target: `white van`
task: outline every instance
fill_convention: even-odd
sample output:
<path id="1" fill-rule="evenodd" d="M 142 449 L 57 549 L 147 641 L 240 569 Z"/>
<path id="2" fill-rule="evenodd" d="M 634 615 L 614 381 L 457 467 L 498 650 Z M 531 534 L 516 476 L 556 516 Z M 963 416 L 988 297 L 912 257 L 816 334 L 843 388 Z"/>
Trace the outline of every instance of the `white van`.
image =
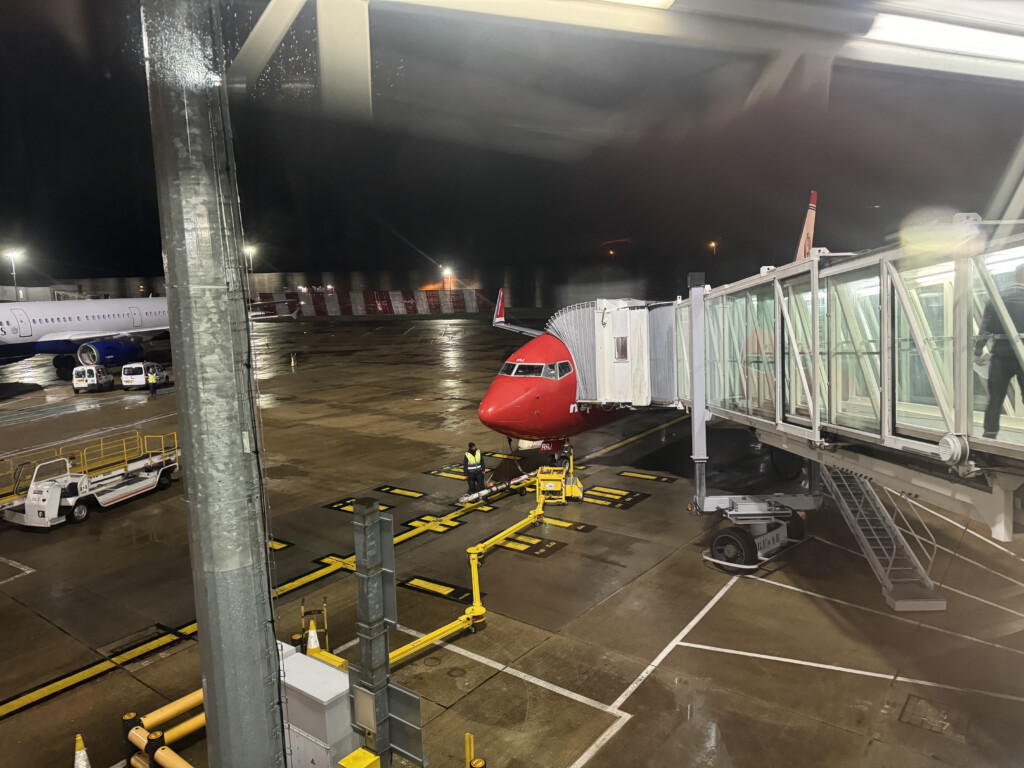
<path id="1" fill-rule="evenodd" d="M 122 388 L 126 391 L 136 387 L 144 389 L 148 387 L 147 375 L 151 372 L 155 373 L 158 387 L 170 383 L 170 377 L 166 370 L 159 364 L 150 362 L 136 362 L 124 365 L 121 372 L 121 378 Z"/>
<path id="2" fill-rule="evenodd" d="M 114 378 L 103 365 L 84 365 L 74 367 L 72 378 L 73 389 L 76 394 L 87 391 L 108 391 L 114 388 Z"/>

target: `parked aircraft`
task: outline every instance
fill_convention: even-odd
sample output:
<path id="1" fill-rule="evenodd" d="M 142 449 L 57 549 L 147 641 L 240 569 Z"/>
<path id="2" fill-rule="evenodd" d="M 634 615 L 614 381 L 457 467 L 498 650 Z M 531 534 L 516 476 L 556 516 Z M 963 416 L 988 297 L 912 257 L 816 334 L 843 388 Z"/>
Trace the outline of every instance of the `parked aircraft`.
<path id="1" fill-rule="evenodd" d="M 553 335 L 541 331 L 506 323 L 503 290 L 499 292 L 492 325 L 535 337 L 509 357 L 488 389 L 478 409 L 479 420 L 486 426 L 507 437 L 539 444 L 541 452 L 561 453 L 570 437 L 611 422 L 628 413 L 627 409 L 579 408 L 576 397 L 577 388 L 575 362 L 565 344 Z M 812 191 L 803 229 L 796 254 L 796 260 L 804 258 L 810 253 L 815 221 L 817 194 Z"/>
<path id="2" fill-rule="evenodd" d="M 53 363 L 62 377 L 69 377 L 71 371 L 79 362 L 83 364 L 117 366 L 145 357 L 145 353 L 162 335 L 166 338 L 168 323 L 166 298 L 146 298 L 0 303 L 0 365 L 16 362 L 38 354 L 54 354 Z"/>

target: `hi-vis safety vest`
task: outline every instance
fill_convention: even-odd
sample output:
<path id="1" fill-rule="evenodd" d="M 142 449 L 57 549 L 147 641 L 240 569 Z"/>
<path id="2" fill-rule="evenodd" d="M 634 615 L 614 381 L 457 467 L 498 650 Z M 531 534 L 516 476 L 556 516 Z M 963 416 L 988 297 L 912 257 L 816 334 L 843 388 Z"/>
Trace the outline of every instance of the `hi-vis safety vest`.
<path id="1" fill-rule="evenodd" d="M 481 457 L 481 453 L 478 449 L 475 454 L 470 453 L 468 452 L 465 454 L 467 462 L 467 470 L 471 472 L 482 470 Z"/>
<path id="2" fill-rule="evenodd" d="M 157 377 L 155 373 L 149 373 L 147 376 L 147 382 L 150 383 L 156 383 L 157 379 Z"/>

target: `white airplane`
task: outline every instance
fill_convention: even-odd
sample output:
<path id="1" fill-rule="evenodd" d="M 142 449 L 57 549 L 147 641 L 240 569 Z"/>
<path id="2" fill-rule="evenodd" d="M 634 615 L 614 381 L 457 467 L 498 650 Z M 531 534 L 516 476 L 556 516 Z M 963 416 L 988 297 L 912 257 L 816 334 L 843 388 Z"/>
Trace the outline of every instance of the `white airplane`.
<path id="1" fill-rule="evenodd" d="M 71 368 L 80 363 L 116 367 L 145 357 L 145 352 L 166 341 L 169 325 L 166 297 L 146 298 L 0 303 L 0 365 L 16 362 L 38 354 L 54 354 L 53 363 L 59 374 L 70 376 Z"/>

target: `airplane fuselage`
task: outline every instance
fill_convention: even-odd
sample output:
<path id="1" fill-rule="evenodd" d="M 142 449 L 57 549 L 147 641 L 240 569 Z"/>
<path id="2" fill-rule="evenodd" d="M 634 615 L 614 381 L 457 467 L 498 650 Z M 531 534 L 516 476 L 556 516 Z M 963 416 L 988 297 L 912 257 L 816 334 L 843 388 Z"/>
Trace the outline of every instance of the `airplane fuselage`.
<path id="1" fill-rule="evenodd" d="M 534 338 L 510 356 L 488 389 L 477 412 L 482 423 L 505 436 L 532 441 L 562 440 L 611 422 L 623 413 L 598 409 L 580 410 L 576 402 L 577 384 L 575 366 L 566 344 L 546 332 Z"/>
<path id="2" fill-rule="evenodd" d="M 168 327 L 166 297 L 152 298 L 0 303 L 0 364 L 11 363 L 40 353 L 74 355 L 83 343 L 99 339 L 160 331 Z"/>

